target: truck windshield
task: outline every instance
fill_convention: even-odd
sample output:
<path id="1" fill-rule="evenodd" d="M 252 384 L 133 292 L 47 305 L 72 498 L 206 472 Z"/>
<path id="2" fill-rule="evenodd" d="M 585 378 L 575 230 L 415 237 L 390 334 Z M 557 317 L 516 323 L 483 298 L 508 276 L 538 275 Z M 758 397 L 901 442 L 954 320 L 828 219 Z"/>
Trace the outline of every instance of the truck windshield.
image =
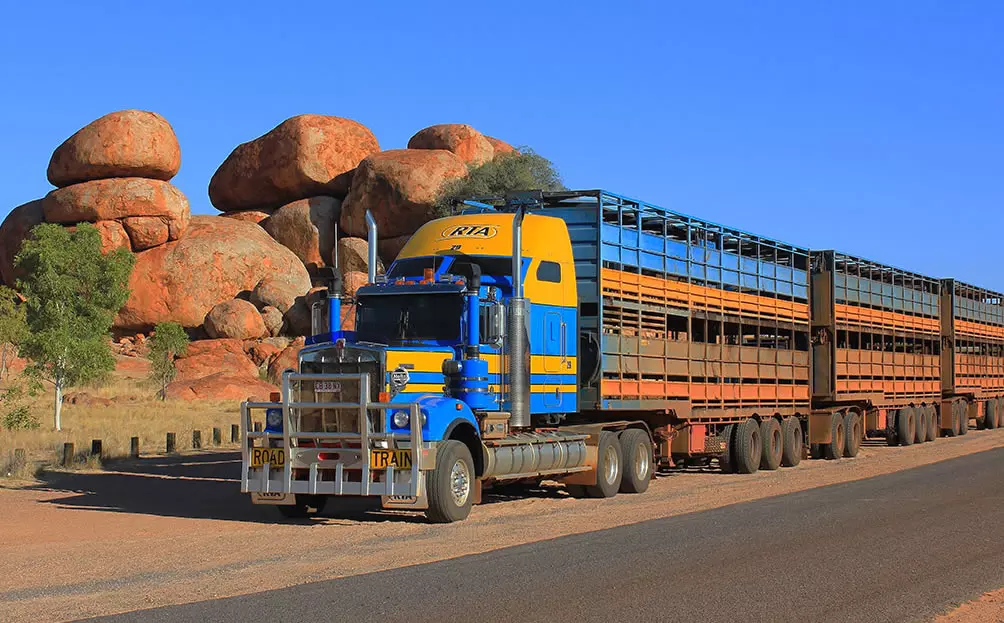
<path id="1" fill-rule="evenodd" d="M 418 340 L 441 341 L 457 341 L 460 336 L 460 323 L 463 310 L 463 299 L 458 293 L 444 294 L 415 294 L 363 296 L 359 298 L 356 331 L 356 340 L 391 345 Z"/>

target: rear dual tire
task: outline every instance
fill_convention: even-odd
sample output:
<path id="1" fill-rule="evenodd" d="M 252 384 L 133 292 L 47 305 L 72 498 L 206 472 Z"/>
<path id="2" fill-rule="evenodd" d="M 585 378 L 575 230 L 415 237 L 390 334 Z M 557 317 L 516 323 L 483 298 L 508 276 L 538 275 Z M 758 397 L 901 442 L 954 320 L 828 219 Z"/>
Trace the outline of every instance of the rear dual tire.
<path id="1" fill-rule="evenodd" d="M 652 478 L 653 462 L 653 448 L 651 439 L 645 430 L 634 428 L 622 430 L 618 436 L 619 443 L 623 460 L 623 474 L 619 488 L 620 493 L 644 493 L 648 488 Z"/>

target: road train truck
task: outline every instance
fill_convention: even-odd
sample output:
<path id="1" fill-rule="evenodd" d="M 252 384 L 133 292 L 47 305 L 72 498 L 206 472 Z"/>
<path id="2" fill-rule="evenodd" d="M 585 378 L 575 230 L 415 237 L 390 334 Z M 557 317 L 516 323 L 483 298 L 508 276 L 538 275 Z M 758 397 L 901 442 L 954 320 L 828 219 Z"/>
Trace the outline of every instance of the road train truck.
<path id="1" fill-rule="evenodd" d="M 376 276 L 377 225 L 368 213 L 369 280 L 351 300 L 342 298 L 335 267 L 326 300 L 314 306 L 315 327 L 299 355 L 298 368 L 283 373 L 280 392 L 272 401 L 243 403 L 242 488 L 256 503 L 273 505 L 286 516 L 301 516 L 320 509 L 331 496 L 379 496 L 384 508 L 423 510 L 433 522 L 465 519 L 485 488 L 558 480 L 575 496 L 600 497 L 645 492 L 657 469 L 718 458 L 723 470 L 744 473 L 795 465 L 808 453 L 832 459 L 854 455 L 869 432 L 903 444 L 935 438 L 940 430 L 951 433 L 965 417 L 989 411 L 979 392 L 956 396 L 954 379 L 942 379 L 939 348 L 954 326 L 939 314 L 940 282 L 831 252 L 815 252 L 599 190 L 515 194 L 503 200 L 468 202 L 451 215 L 428 222 L 413 235 L 384 275 Z M 264 411 L 264 430 L 252 427 Z"/>

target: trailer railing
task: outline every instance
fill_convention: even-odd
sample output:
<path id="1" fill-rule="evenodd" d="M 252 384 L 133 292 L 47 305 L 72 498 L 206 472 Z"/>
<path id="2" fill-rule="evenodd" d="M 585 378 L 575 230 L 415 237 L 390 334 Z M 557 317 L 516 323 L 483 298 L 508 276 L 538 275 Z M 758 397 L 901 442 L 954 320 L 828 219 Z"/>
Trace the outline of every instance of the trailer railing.
<path id="1" fill-rule="evenodd" d="M 242 450 L 242 470 L 241 489 L 243 493 L 270 494 L 279 498 L 286 494 L 419 497 L 425 492 L 422 475 L 423 457 L 430 454 L 430 446 L 423 442 L 421 413 L 417 403 L 404 404 L 370 401 L 370 374 L 302 374 L 288 371 L 282 376 L 281 403 L 259 402 L 244 402 L 241 406 Z M 293 400 L 293 385 L 305 382 L 359 383 L 358 401 L 309 402 Z M 302 430 L 304 410 L 318 409 L 357 410 L 359 432 Z M 252 427 L 252 411 L 282 408 L 282 431 L 254 431 Z M 370 466 L 374 451 L 407 451 L 411 459 L 410 470 L 396 470 L 392 464 L 379 468 Z M 275 469 L 269 461 L 258 467 L 253 467 L 251 459 L 255 447 L 282 448 L 284 457 L 282 469 Z M 410 431 L 395 433 L 386 431 L 386 410 L 409 411 Z M 281 446 L 272 443 L 281 439 Z"/>

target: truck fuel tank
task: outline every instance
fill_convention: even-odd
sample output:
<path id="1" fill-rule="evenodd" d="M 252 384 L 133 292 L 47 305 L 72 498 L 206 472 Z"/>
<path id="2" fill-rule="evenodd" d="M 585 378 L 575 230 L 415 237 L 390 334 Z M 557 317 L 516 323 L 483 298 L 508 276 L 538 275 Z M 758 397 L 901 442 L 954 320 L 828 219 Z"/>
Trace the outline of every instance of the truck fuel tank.
<path id="1" fill-rule="evenodd" d="M 504 438 L 485 442 L 485 463 L 484 478 L 500 480 L 534 476 L 549 473 L 558 473 L 567 470 L 576 471 L 585 465 L 587 457 L 586 445 L 587 435 L 552 432 L 545 433 L 529 432 L 509 436 Z"/>

